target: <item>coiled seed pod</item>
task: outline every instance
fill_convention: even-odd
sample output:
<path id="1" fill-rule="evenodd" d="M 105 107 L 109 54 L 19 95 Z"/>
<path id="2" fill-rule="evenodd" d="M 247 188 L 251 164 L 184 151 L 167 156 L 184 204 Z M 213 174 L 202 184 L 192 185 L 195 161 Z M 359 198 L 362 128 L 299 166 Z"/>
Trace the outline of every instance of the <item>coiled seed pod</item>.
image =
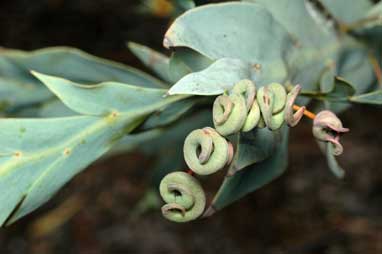
<path id="1" fill-rule="evenodd" d="M 176 222 L 185 222 L 193 220 L 199 217 L 204 211 L 206 203 L 206 198 L 203 189 L 197 179 L 187 173 L 178 171 L 180 172 L 174 172 L 167 175 L 163 178 L 159 186 L 160 194 L 163 199 L 167 204 L 162 207 L 162 215 L 169 220 Z"/>
<path id="2" fill-rule="evenodd" d="M 233 154 L 232 146 L 228 143 L 226 139 L 221 136 L 212 128 L 206 127 L 206 128 L 194 130 L 186 137 L 183 150 L 186 163 L 191 170 L 200 175 L 208 175 L 216 172 L 221 169 L 227 164 L 229 163 L 232 158 Z"/>
<path id="3" fill-rule="evenodd" d="M 333 154 L 337 156 L 343 153 L 343 147 L 339 141 L 340 135 L 349 131 L 349 129 L 343 127 L 342 123 L 334 113 L 328 110 L 324 110 L 317 114 L 314 120 L 313 124 L 313 128 L 312 130 L 314 137 L 320 141 L 328 142 L 332 143 L 334 147 Z"/>
<path id="4" fill-rule="evenodd" d="M 266 86 L 273 92 L 274 96 L 273 114 L 279 113 L 280 112 L 284 109 L 286 101 L 287 95 L 286 91 L 284 86 L 278 83 L 272 83 Z"/>
<path id="5" fill-rule="evenodd" d="M 241 131 L 247 132 L 256 127 L 262 128 L 266 126 L 272 130 L 277 130 L 282 126 L 285 117 L 290 126 L 296 125 L 303 115 L 304 108 L 293 114 L 293 104 L 301 88 L 299 86 L 293 89 L 291 93 L 287 95 L 285 88 L 280 84 L 276 83 L 272 83 L 264 87 L 260 88 L 257 94 L 255 84 L 249 80 L 240 80 L 232 89 L 229 95 L 222 95 L 216 98 L 213 108 L 213 117 L 215 128 L 221 135 L 226 136 Z M 244 99 L 246 112 L 243 105 L 243 99 Z"/>
<path id="6" fill-rule="evenodd" d="M 239 81 L 233 88 L 231 92 L 233 94 L 237 94 L 241 95 L 245 98 L 247 110 L 249 111 L 251 109 L 252 105 L 255 100 L 256 92 L 256 87 L 254 83 L 250 80 L 246 79 Z"/>
<path id="7" fill-rule="evenodd" d="M 244 124 L 242 128 L 242 131 L 246 132 L 250 131 L 260 124 L 261 119 L 261 115 L 260 108 L 258 104 L 257 100 L 255 100 L 252 105 L 250 109 Z"/>
<path id="8" fill-rule="evenodd" d="M 248 112 L 244 123 L 241 129 L 242 131 L 246 132 L 251 130 L 257 126 L 261 118 L 260 109 L 256 99 L 256 87 L 254 83 L 250 80 L 245 79 L 238 82 L 233 88 L 231 92 L 231 93 L 236 94 L 242 95 L 245 99 Z"/>
<path id="9" fill-rule="evenodd" d="M 286 98 L 286 92 L 284 87 L 281 84 L 274 83 L 260 88 L 257 94 L 257 99 L 262 115 L 264 121 L 267 127 L 272 130 L 276 130 L 280 128 L 284 121 L 284 112 L 283 110 L 285 106 Z"/>
<path id="10" fill-rule="evenodd" d="M 216 130 L 223 136 L 227 136 L 233 133 L 239 132 L 243 125 L 246 119 L 247 115 L 247 108 L 245 98 L 240 94 L 235 94 L 235 93 L 228 96 L 226 95 L 222 95 L 217 97 L 213 105 L 213 119 Z"/>
<path id="11" fill-rule="evenodd" d="M 304 106 L 300 108 L 294 113 L 293 106 L 297 97 L 301 90 L 301 85 L 297 85 L 293 87 L 293 88 L 288 94 L 287 96 L 285 110 L 284 109 L 285 116 L 285 120 L 288 125 L 288 126 L 293 127 L 297 125 L 303 116 L 306 108 Z"/>

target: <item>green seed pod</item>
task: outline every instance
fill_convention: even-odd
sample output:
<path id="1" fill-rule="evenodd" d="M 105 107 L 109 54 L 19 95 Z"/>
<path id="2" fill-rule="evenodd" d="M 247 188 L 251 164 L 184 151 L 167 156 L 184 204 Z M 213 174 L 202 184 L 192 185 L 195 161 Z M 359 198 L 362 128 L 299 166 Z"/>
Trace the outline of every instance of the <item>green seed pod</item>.
<path id="1" fill-rule="evenodd" d="M 247 110 L 249 111 L 251 109 L 252 105 L 255 100 L 256 92 L 256 87 L 254 83 L 250 80 L 246 79 L 239 81 L 233 88 L 231 92 L 233 94 L 237 94 L 241 95 L 245 98 Z"/>
<path id="2" fill-rule="evenodd" d="M 260 118 L 258 123 L 257 128 L 261 128 L 261 129 L 266 127 L 265 121 L 264 120 L 262 116 L 260 114 Z"/>
<path id="3" fill-rule="evenodd" d="M 242 127 L 243 126 L 247 116 L 247 111 L 246 104 L 245 100 L 243 96 L 238 94 L 232 94 L 228 96 L 224 95 L 218 96 L 215 100 L 213 107 L 213 119 L 216 130 L 222 135 L 227 136 L 234 133 L 239 132 Z"/>
<path id="4" fill-rule="evenodd" d="M 206 198 L 203 189 L 197 179 L 187 173 L 178 171 L 180 172 L 174 172 L 167 175 L 163 178 L 159 186 L 160 194 L 163 199 L 167 204 L 162 207 L 162 215 L 169 220 L 176 222 L 186 222 L 197 219 L 204 211 L 206 203 Z"/>
<path id="5" fill-rule="evenodd" d="M 248 114 L 245 122 L 243 128 L 242 126 L 242 131 L 246 132 L 250 131 L 256 127 L 257 126 L 258 126 L 261 119 L 261 115 L 260 108 L 257 102 L 257 100 L 255 100 L 252 105 L 250 110 Z"/>
<path id="6" fill-rule="evenodd" d="M 287 95 L 284 86 L 278 83 L 272 83 L 266 86 L 273 92 L 275 99 L 274 97 L 273 114 L 274 114 L 278 113 L 284 109 L 286 101 Z"/>
<path id="7" fill-rule="evenodd" d="M 260 88 L 257 94 L 257 99 L 262 115 L 264 121 L 267 127 L 272 130 L 276 130 L 280 128 L 282 126 L 284 119 L 284 113 L 285 112 L 281 111 L 280 112 L 275 114 L 276 110 L 274 110 L 274 106 L 276 103 L 276 98 L 280 98 L 283 99 L 283 95 L 279 96 L 275 95 L 274 91 L 278 91 L 280 89 L 271 89 L 270 86 L 265 86 Z M 273 85 L 274 87 L 278 87 L 279 86 Z M 280 107 L 279 104 L 278 107 Z"/>
<path id="8" fill-rule="evenodd" d="M 198 129 L 193 131 L 186 137 L 183 149 L 186 163 L 191 170 L 200 175 L 208 175 L 216 172 L 224 167 L 231 160 L 232 156 L 232 150 L 229 144 L 226 139 L 222 137 L 213 129 L 206 127 L 208 128 Z"/>

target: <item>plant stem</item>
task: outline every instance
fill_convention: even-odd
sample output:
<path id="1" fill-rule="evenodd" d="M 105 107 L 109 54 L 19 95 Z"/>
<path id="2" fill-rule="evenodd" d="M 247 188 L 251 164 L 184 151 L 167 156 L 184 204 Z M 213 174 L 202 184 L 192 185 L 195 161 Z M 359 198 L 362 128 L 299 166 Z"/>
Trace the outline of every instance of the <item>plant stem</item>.
<path id="1" fill-rule="evenodd" d="M 305 116 L 313 120 L 315 119 L 316 115 L 313 113 L 305 109 L 304 114 Z M 293 105 L 293 109 L 296 111 L 300 109 L 301 107 L 297 105 Z"/>

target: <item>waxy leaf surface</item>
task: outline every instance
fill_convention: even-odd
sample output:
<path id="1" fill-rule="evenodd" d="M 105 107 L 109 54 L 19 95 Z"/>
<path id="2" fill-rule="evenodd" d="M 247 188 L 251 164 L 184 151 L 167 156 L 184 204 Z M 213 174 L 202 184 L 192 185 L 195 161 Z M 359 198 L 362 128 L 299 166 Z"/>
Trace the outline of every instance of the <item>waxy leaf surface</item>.
<path id="1" fill-rule="evenodd" d="M 165 34 L 164 42 L 164 46 L 168 48 L 177 47 L 188 47 L 200 53 L 213 60 L 224 58 L 230 58 L 239 59 L 248 63 L 253 67 L 252 78 L 256 83 L 259 86 L 272 82 L 282 82 L 287 76 L 285 62 L 291 52 L 295 49 L 291 38 L 286 31 L 273 17 L 265 8 L 257 4 L 238 2 L 217 4 L 207 5 L 191 9 L 176 19 Z"/>
<path id="2" fill-rule="evenodd" d="M 77 173 L 111 149 L 112 145 L 118 141 L 144 121 L 149 114 L 183 98 L 178 96 L 171 96 L 163 97 L 165 90 L 159 89 L 136 87 L 124 84 L 112 82 L 89 86 L 72 82 L 64 79 L 46 75 L 33 73 L 43 82 L 72 110 L 83 115 L 56 118 L 38 119 L 14 119 L 10 118 L 0 119 L 0 174 L 0 225 L 9 224 L 32 211 L 44 203 L 58 190 Z M 124 100 L 117 100 L 118 96 L 126 96 Z M 150 103 L 139 98 L 150 98 Z"/>
<path id="3" fill-rule="evenodd" d="M 191 73 L 185 76 L 176 83 L 168 92 L 170 95 L 177 94 L 209 95 L 217 95 L 229 90 L 240 80 L 250 78 L 251 73 L 251 69 L 249 64 L 238 59 L 222 58 L 217 61 L 203 71 Z"/>
<path id="4" fill-rule="evenodd" d="M 288 161 L 288 127 L 284 126 L 280 132 L 280 139 L 275 151 L 270 157 L 258 163 L 249 166 L 239 171 L 232 176 L 226 176 L 224 181 L 213 201 L 210 210 L 212 212 L 223 208 L 235 201 L 267 184 L 282 174 L 286 169 Z"/>

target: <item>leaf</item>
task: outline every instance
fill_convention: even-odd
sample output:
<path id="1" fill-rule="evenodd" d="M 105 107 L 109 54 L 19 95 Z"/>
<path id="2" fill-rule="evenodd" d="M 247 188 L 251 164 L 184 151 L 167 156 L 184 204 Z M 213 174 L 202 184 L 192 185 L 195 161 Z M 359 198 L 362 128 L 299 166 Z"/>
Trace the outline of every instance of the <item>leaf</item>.
<path id="1" fill-rule="evenodd" d="M 8 112 L 17 110 L 21 107 L 25 105 L 34 104 L 43 101 L 47 100 L 53 96 L 46 88 L 42 86 L 38 87 L 30 83 L 22 83 L 15 81 L 11 79 L 7 79 L 0 76 L 0 103 L 2 106 L 2 111 Z"/>
<path id="2" fill-rule="evenodd" d="M 150 48 L 140 44 L 132 42 L 128 42 L 128 47 L 133 54 L 143 63 L 149 68 L 155 72 L 159 77 L 168 82 L 172 82 L 172 79 L 170 78 L 169 67 L 169 58 L 166 56 Z"/>
<path id="3" fill-rule="evenodd" d="M 307 0 L 279 0 L 275 1 L 263 0 L 246 0 L 249 2 L 255 2 L 265 7 L 272 15 L 295 39 L 300 46 L 305 47 L 319 49 L 331 44 L 337 40 L 334 30 L 330 26 L 318 22 L 315 16 L 322 16 Z"/>
<path id="4" fill-rule="evenodd" d="M 282 174 L 285 170 L 287 166 L 288 156 L 288 129 L 285 125 L 281 130 L 281 144 L 278 145 L 272 156 L 265 160 L 247 167 L 237 173 L 231 177 L 227 176 L 224 181 L 214 199 L 210 207 L 206 212 L 206 216 L 227 206 L 235 201 L 267 184 Z"/>
<path id="5" fill-rule="evenodd" d="M 125 153 L 134 149 L 141 144 L 145 143 L 149 141 L 158 137 L 164 133 L 165 129 L 156 128 L 158 129 L 154 129 L 134 134 L 129 134 L 125 136 L 115 144 L 112 148 L 104 157 L 108 157 L 116 155 Z"/>
<path id="6" fill-rule="evenodd" d="M 375 79 L 374 75 L 373 68 L 369 60 L 368 53 L 368 49 L 351 39 L 343 43 L 347 46 L 343 46 L 340 57 L 338 61 L 338 76 L 341 76 L 353 85 L 357 93 L 363 93 L 367 91 L 372 85 Z"/>
<path id="7" fill-rule="evenodd" d="M 327 90 L 326 92 L 312 91 L 301 91 L 301 95 L 306 96 L 308 96 L 312 98 L 316 98 L 322 100 L 326 100 L 339 101 L 337 100 L 347 101 L 348 97 L 354 95 L 356 91 L 351 83 L 345 79 L 338 76 L 334 78 L 334 84 L 331 89 L 332 90 Z"/>
<path id="8" fill-rule="evenodd" d="M 29 52 L 23 51 L 0 48 L 0 85 L 1 89 L 0 96 L 0 102 L 6 102 L 10 108 L 17 106 L 23 106 L 47 100 L 53 96 L 43 85 L 30 74 L 30 69 L 47 74 L 66 78 L 76 82 L 87 84 L 104 82 L 105 81 L 112 81 L 132 84 L 145 87 L 164 87 L 162 82 L 134 68 L 96 57 L 76 49 L 67 47 L 54 47 Z"/>
<path id="9" fill-rule="evenodd" d="M 335 84 L 333 90 L 326 94 L 325 96 L 329 98 L 346 98 L 351 96 L 354 95 L 355 91 L 355 90 L 352 84 L 343 78 L 341 77 L 335 77 Z"/>
<path id="10" fill-rule="evenodd" d="M 224 58 L 233 58 L 248 62 L 252 66 L 256 67 L 251 78 L 254 80 L 259 87 L 271 82 L 282 82 L 287 76 L 285 62 L 291 52 L 295 50 L 294 46 L 290 37 L 286 31 L 277 23 L 269 12 L 261 6 L 257 4 L 238 2 L 233 2 L 229 3 L 213 4 L 194 8 L 177 18 L 165 34 L 164 46 L 168 48 L 177 47 L 188 47 L 213 60 Z"/>
<path id="11" fill-rule="evenodd" d="M 170 59 L 170 76 L 173 82 L 171 83 L 175 83 L 188 74 L 192 72 L 196 72 L 201 71 L 211 65 L 213 61 L 193 50 L 186 48 L 175 48 Z"/>
<path id="12" fill-rule="evenodd" d="M 189 48 L 184 48 L 180 47 L 178 48 L 173 48 L 174 52 L 173 53 L 173 57 L 180 60 L 181 61 L 193 72 L 201 71 L 201 70 L 205 69 L 213 63 L 214 61 L 199 53 Z"/>
<path id="13" fill-rule="evenodd" d="M 128 118 L 116 120 L 109 116 L 103 117 L 80 116 L 63 118 L 39 119 L 0 119 L 0 140 L 2 144 L 0 162 L 0 188 L 2 195 L 0 195 L 0 225 L 11 223 L 35 209 L 46 201 L 65 183 L 82 169 L 98 158 L 110 148 L 118 131 L 124 128 L 128 130 L 133 128 L 139 121 L 137 114 Z"/>
<path id="14" fill-rule="evenodd" d="M 56 88 L 55 93 L 63 99 L 65 104 L 77 112 L 82 112 L 97 115 L 75 116 L 58 118 L 36 119 L 0 119 L 0 165 L 0 212 L 0 225 L 9 224 L 32 211 L 45 202 L 63 185 L 84 168 L 104 154 L 119 140 L 138 126 L 151 113 L 182 98 L 177 96 L 164 97 L 155 95 L 165 93 L 160 89 L 152 89 L 112 83 L 96 85 L 92 88 L 74 83 L 63 79 L 41 74 L 35 74 L 50 86 Z M 116 102 L 118 95 L 124 95 L 131 92 L 138 98 L 150 98 L 150 102 L 136 99 Z M 104 89 L 101 99 L 98 88 Z M 118 115 L 112 110 L 119 109 Z"/>
<path id="15" fill-rule="evenodd" d="M 155 155 L 157 159 L 155 165 L 153 166 L 152 181 L 157 187 L 165 175 L 173 171 L 185 169 L 186 166 L 184 161 L 183 148 L 184 140 L 191 131 L 213 125 L 211 118 L 211 110 L 199 110 L 185 118 L 181 119 L 172 125 L 167 127 L 165 132 L 156 138 L 142 144 L 139 149 L 150 155 Z M 158 147 L 163 147 L 163 144 L 166 144 L 165 149 L 158 149 Z"/>
<path id="16" fill-rule="evenodd" d="M 217 61 L 203 71 L 191 73 L 181 79 L 173 86 L 172 86 L 168 92 L 170 95 L 179 94 L 208 95 L 215 95 L 223 93 L 233 87 L 235 83 L 243 79 L 248 79 L 251 74 L 250 66 L 246 63 L 238 59 L 222 58 Z"/>
<path id="17" fill-rule="evenodd" d="M 372 4 L 370 0 L 360 0 L 352 1 L 350 5 L 348 0 L 319 0 L 329 11 L 332 15 L 336 17 L 339 21 L 346 23 L 350 23 L 355 22 L 363 17 L 368 11 L 371 8 Z"/>
<path id="18" fill-rule="evenodd" d="M 238 171 L 252 164 L 257 163 L 271 156 L 276 147 L 277 143 L 277 138 L 274 132 L 271 131 L 267 128 L 256 128 L 249 132 L 240 132 L 237 136 L 237 142 L 236 148 L 235 155 L 228 171 L 228 175 L 233 175 Z"/>
<path id="19" fill-rule="evenodd" d="M 162 100 L 166 90 L 145 88 L 137 87 L 113 82 L 109 82 L 93 85 L 82 85 L 63 79 L 37 73 L 33 73 L 43 82 L 59 97 L 63 100 L 66 105 L 58 101 L 41 112 L 45 117 L 73 115 L 77 114 L 71 110 L 81 114 L 94 115 L 105 115 L 111 113 L 118 115 L 130 112 L 139 112 L 143 107 L 150 106 L 151 103 Z M 166 99 L 166 103 L 172 101 L 176 102 L 166 108 L 166 104 L 158 105 L 154 113 L 150 115 L 142 126 L 143 130 L 161 127 L 170 124 L 175 121 L 189 110 L 198 101 L 193 98 L 182 101 L 176 101 L 181 97 L 171 96 Z M 134 136 L 130 135 L 124 138 L 119 142 L 117 147 L 112 149 L 111 154 L 126 152 L 136 146 L 141 142 L 154 138 L 155 135 L 164 131 L 158 131 L 154 132 L 146 132 Z"/>
<path id="20" fill-rule="evenodd" d="M 38 113 L 38 117 L 44 118 L 57 117 L 72 116 L 77 115 L 77 113 L 71 110 L 63 103 L 60 100 L 56 99 L 58 100 L 53 100 L 43 104 Z"/>
<path id="21" fill-rule="evenodd" d="M 164 142 L 168 145 L 175 139 L 181 142 L 182 146 L 185 135 L 179 138 L 179 134 L 173 133 L 177 126 L 187 123 L 187 130 L 191 131 L 192 126 L 189 122 L 189 118 L 183 120 L 179 120 L 182 116 L 192 108 L 198 101 L 193 98 L 175 102 L 163 109 L 159 109 L 150 115 L 142 125 L 140 129 L 145 130 L 142 132 L 128 135 L 122 138 L 112 149 L 108 155 L 112 155 L 124 153 L 133 149 L 140 145 L 156 148 L 148 153 L 153 154 L 159 154 L 157 147 L 161 147 Z M 161 142 L 158 142 L 154 145 L 151 143 L 158 139 L 160 138 Z M 165 152 L 167 152 L 172 148 L 167 147 Z M 183 157 L 181 154 L 180 158 L 183 162 Z M 171 135 L 167 133 L 171 131 Z M 197 122 L 194 124 L 198 124 L 198 118 Z M 143 148 L 146 152 L 148 150 Z M 175 127 L 171 126 L 175 124 Z M 172 158 L 170 161 L 174 161 Z M 182 151 L 181 147 L 180 151 Z"/>
<path id="22" fill-rule="evenodd" d="M 173 53 L 170 59 L 169 69 L 170 75 L 170 77 L 172 81 L 171 83 L 175 83 L 188 74 L 190 74 L 192 71 L 190 67 L 186 65 L 186 63 L 175 54 Z"/>
<path id="23" fill-rule="evenodd" d="M 336 77 L 335 67 L 334 63 L 332 64 L 330 64 L 324 69 L 322 74 L 320 78 L 320 92 L 324 93 L 329 93 L 334 89 L 335 83 L 335 75 Z"/>
<path id="24" fill-rule="evenodd" d="M 143 125 L 143 129 L 149 129 L 161 127 L 165 126 L 174 122 L 184 115 L 187 112 L 198 102 L 193 98 L 192 98 L 184 100 L 178 101 L 170 105 L 163 109 L 161 109 L 154 113 L 145 121 Z"/>
<path id="25" fill-rule="evenodd" d="M 172 125 L 166 126 L 166 131 L 161 135 L 157 138 L 149 141 L 141 146 L 140 149 L 144 152 L 151 155 L 165 156 L 167 158 L 172 158 L 167 155 L 169 151 L 174 149 L 181 154 L 183 154 L 183 147 L 184 141 L 187 136 L 192 130 L 209 126 L 213 125 L 211 117 L 211 110 L 199 110 L 185 118 L 180 120 L 176 122 Z M 165 143 L 166 145 L 165 149 L 158 149 L 158 147 L 162 147 Z M 179 146 L 174 147 L 173 146 L 176 142 Z M 181 155 L 182 160 L 183 162 L 183 155 Z"/>
<path id="26" fill-rule="evenodd" d="M 29 52 L 9 49 L 0 49 L 0 77 L 19 80 L 22 83 L 30 83 L 39 84 L 29 73 L 30 70 L 46 73 L 50 75 L 63 77 L 81 83 L 97 83 L 107 81 L 113 81 L 132 84 L 145 87 L 162 87 L 164 84 L 151 76 L 141 71 L 131 67 L 108 60 L 96 57 L 86 53 L 80 50 L 68 47 L 52 47 Z"/>
<path id="27" fill-rule="evenodd" d="M 325 108 L 330 110 L 336 113 L 340 113 L 345 110 L 351 105 L 347 102 L 349 102 L 349 98 L 354 95 L 356 91 L 355 90 L 353 85 L 349 82 L 341 77 L 335 77 L 335 84 L 333 90 L 323 96 L 322 98 L 324 101 Z"/>
<path id="28" fill-rule="evenodd" d="M 345 82 L 349 84 L 352 88 L 346 90 L 350 91 L 341 98 L 337 97 L 325 97 L 324 107 L 333 111 L 339 113 L 347 109 L 351 105 L 346 97 L 354 95 L 354 89 L 356 94 L 363 93 L 369 90 L 369 88 L 373 85 L 374 81 L 374 76 L 373 69 L 369 60 L 368 55 L 368 49 L 358 42 L 353 39 L 349 38 L 344 38 L 342 42 L 342 47 L 337 63 L 337 70 L 338 76 L 345 80 Z M 338 83 L 338 80 L 335 82 Z"/>
<path id="29" fill-rule="evenodd" d="M 382 90 L 377 90 L 369 93 L 357 95 L 350 97 L 350 101 L 353 102 L 357 103 L 366 104 L 382 105 Z"/>
<path id="30" fill-rule="evenodd" d="M 298 50 L 292 51 L 291 55 L 288 60 L 288 77 L 291 83 L 296 84 L 301 84 L 303 89 L 307 90 L 318 91 L 321 89 L 318 85 L 321 74 L 326 67 L 328 62 L 336 62 L 338 51 L 340 45 L 335 30 L 328 23 L 318 9 L 308 1 L 302 0 L 295 0 L 291 1 L 287 0 L 270 1 L 266 0 L 246 0 L 250 2 L 255 2 L 265 7 L 271 13 L 275 20 L 283 26 L 293 39 L 294 43 Z"/>
<path id="31" fill-rule="evenodd" d="M 72 110 L 81 114 L 90 115 L 97 115 L 99 116 L 111 113 L 119 114 L 121 112 L 125 113 L 130 112 L 140 111 L 142 107 L 146 107 L 151 106 L 153 102 L 161 100 L 167 91 L 163 89 L 144 88 L 115 82 L 106 82 L 93 85 L 83 85 L 72 82 L 68 80 L 35 72 L 32 72 L 34 76 L 41 80 L 51 91 L 59 97 L 62 102 Z M 179 100 L 180 96 L 175 96 L 167 98 L 173 101 Z"/>

